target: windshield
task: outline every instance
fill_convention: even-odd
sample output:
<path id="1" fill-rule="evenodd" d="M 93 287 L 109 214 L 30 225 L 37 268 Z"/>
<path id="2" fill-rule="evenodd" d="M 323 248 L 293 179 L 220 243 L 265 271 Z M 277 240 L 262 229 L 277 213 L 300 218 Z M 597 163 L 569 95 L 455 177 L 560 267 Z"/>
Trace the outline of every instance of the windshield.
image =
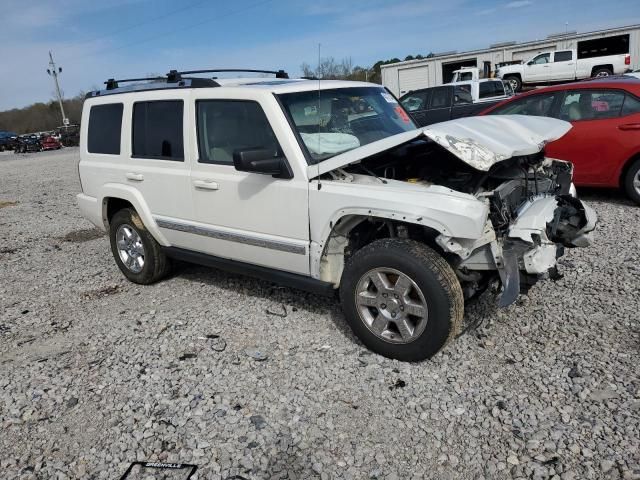
<path id="1" fill-rule="evenodd" d="M 391 94 L 381 87 L 356 87 L 314 91 L 310 91 L 282 94 L 278 96 L 291 120 L 306 152 L 309 163 L 314 164 L 349 150 L 416 128 L 412 120 Z"/>

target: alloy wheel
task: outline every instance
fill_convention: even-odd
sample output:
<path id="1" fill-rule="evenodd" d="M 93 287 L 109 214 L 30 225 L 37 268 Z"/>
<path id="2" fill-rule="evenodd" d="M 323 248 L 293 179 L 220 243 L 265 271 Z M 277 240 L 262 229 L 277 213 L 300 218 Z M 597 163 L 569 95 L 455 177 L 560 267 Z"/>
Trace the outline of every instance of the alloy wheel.
<path id="1" fill-rule="evenodd" d="M 134 228 L 127 224 L 121 224 L 116 231 L 116 243 L 119 256 L 122 262 L 128 270 L 134 273 L 140 273 L 144 267 L 145 259 L 145 252 L 141 237 Z"/>
<path id="2" fill-rule="evenodd" d="M 356 306 L 360 318 L 371 332 L 379 338 L 387 342 L 397 344 L 405 344 L 414 341 L 424 332 L 428 319 L 428 305 L 422 292 L 415 282 L 407 275 L 397 270 L 390 268 L 375 268 L 364 274 L 357 283 L 355 295 Z"/>

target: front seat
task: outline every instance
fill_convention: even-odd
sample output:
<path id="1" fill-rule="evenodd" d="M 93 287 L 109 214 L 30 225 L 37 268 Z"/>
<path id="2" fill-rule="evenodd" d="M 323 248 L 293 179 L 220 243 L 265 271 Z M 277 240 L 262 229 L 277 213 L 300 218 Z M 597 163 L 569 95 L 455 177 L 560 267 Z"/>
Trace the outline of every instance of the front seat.
<path id="1" fill-rule="evenodd" d="M 581 120 L 582 118 L 582 114 L 580 105 L 576 102 L 575 102 L 571 104 L 569 108 L 568 115 L 570 121 L 574 121 Z"/>

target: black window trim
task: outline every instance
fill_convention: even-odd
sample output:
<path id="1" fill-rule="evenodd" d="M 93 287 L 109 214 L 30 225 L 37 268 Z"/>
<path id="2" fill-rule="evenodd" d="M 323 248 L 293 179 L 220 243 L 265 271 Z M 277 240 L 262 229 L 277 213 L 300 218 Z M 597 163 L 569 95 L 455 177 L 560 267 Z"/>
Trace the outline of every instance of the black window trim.
<path id="1" fill-rule="evenodd" d="M 131 158 L 147 160 L 160 160 L 174 162 L 180 162 L 185 163 L 186 158 L 185 151 L 185 137 L 184 132 L 185 118 L 185 101 L 181 98 L 168 98 L 166 99 L 140 100 L 132 102 L 131 109 Z M 134 135 L 134 128 L 135 124 L 134 117 L 135 105 L 143 103 L 158 103 L 161 102 L 182 102 L 182 126 L 183 148 L 182 157 L 155 156 L 151 155 L 133 155 Z"/>
<path id="2" fill-rule="evenodd" d="M 123 150 L 122 147 L 122 137 L 124 113 L 125 109 L 124 106 L 124 102 L 109 102 L 107 103 L 99 103 L 91 105 L 89 111 L 89 119 L 87 129 L 87 153 L 94 155 L 103 155 L 120 156 Z M 109 153 L 91 152 L 89 149 L 89 128 L 91 124 L 91 111 L 94 107 L 107 106 L 111 105 L 120 105 L 122 108 L 120 123 L 120 133 L 118 147 L 118 153 Z"/>
<path id="3" fill-rule="evenodd" d="M 288 180 L 294 178 L 294 174 L 292 169 L 281 145 L 265 111 L 260 102 L 256 100 L 246 99 L 211 98 L 196 98 L 194 111 L 196 130 L 196 144 L 197 148 L 196 163 L 200 165 L 219 165 L 235 168 L 234 163 L 232 162 L 210 161 L 205 162 L 201 161 L 200 150 L 200 129 L 198 111 L 198 104 L 202 102 L 226 102 L 249 103 L 256 103 L 265 117 L 269 126 L 270 127 L 277 142 L 278 148 L 282 153 L 285 165 L 290 173 L 290 177 L 286 178 Z M 283 106 L 275 94 L 274 95 L 283 109 Z"/>

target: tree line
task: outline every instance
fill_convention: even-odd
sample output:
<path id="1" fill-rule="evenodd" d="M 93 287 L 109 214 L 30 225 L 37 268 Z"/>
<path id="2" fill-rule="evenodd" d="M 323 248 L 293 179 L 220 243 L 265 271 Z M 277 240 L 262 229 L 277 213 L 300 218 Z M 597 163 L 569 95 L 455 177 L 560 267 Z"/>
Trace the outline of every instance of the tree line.
<path id="1" fill-rule="evenodd" d="M 39 102 L 23 108 L 4 111 L 0 113 L 0 130 L 4 130 L 14 132 L 19 134 L 46 131 L 50 131 L 62 125 L 62 118 L 59 106 L 57 100 L 52 100 L 46 103 Z M 80 94 L 74 97 L 63 101 L 65 113 L 71 124 L 79 124 L 81 117 L 82 107 L 84 100 L 84 94 Z"/>

